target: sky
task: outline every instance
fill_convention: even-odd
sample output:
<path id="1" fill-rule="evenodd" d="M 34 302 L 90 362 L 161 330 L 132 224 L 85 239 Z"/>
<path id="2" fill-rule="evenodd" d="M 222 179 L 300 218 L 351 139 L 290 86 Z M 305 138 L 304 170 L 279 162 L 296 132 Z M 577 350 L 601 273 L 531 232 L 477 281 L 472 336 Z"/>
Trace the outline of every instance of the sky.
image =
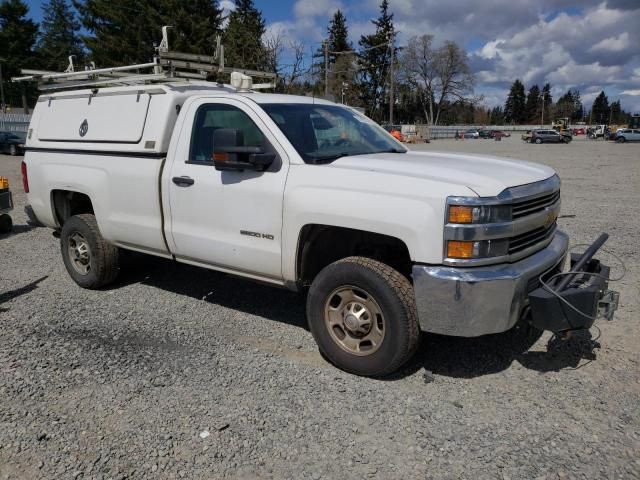
<path id="1" fill-rule="evenodd" d="M 412 37 L 426 33 L 433 34 L 436 42 L 455 41 L 467 50 L 471 67 L 477 78 L 475 93 L 483 96 L 486 106 L 503 105 L 510 85 L 517 77 L 523 81 L 527 89 L 535 84 L 551 83 L 554 100 L 571 88 L 580 90 L 584 106 L 589 108 L 595 97 L 603 89 L 611 101 L 620 100 L 624 109 L 640 114 L 640 0 L 430 0 L 388 0 L 398 32 L 398 45 L 406 45 Z M 256 7 L 262 11 L 267 24 L 268 34 L 279 32 L 289 39 L 304 42 L 308 53 L 318 48 L 326 31 L 328 22 L 337 8 L 345 12 L 351 40 L 356 47 L 360 35 L 370 33 L 375 29 L 370 21 L 378 16 L 380 0 L 255 0 Z M 34 20 L 40 21 L 42 0 L 27 0 Z M 234 4 L 231 0 L 221 0 L 220 5 L 228 10 Z"/>

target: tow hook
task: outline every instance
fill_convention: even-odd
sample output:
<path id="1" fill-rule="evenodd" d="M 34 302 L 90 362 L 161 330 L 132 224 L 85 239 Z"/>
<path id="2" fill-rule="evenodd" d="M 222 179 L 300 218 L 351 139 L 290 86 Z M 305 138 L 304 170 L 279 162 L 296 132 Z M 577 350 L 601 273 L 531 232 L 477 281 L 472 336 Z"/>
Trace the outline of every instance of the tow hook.
<path id="1" fill-rule="evenodd" d="M 611 321 L 619 304 L 619 292 L 607 289 L 610 277 L 610 267 L 593 258 L 596 253 L 608 239 L 608 234 L 604 233 L 582 254 L 571 254 L 571 263 L 569 272 L 556 273 L 545 281 L 541 278 L 542 286 L 529 293 L 529 302 L 531 309 L 531 324 L 537 328 L 551 331 L 564 338 L 569 338 L 571 331 L 589 329 L 597 318 L 604 318 Z"/>

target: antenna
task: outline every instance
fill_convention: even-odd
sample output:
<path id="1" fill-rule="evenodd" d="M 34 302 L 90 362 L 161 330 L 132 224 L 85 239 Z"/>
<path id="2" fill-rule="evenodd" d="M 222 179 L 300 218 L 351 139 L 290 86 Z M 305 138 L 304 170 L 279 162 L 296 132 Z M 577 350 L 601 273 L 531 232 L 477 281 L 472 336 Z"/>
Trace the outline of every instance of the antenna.
<path id="1" fill-rule="evenodd" d="M 162 40 L 157 50 L 160 53 L 169 51 L 168 29 L 173 27 L 169 25 L 167 25 L 162 27 Z"/>
<path id="2" fill-rule="evenodd" d="M 73 60 L 75 57 L 75 55 L 70 55 L 68 58 L 69 63 L 67 68 L 64 72 L 69 73 L 74 72 L 74 69 Z"/>

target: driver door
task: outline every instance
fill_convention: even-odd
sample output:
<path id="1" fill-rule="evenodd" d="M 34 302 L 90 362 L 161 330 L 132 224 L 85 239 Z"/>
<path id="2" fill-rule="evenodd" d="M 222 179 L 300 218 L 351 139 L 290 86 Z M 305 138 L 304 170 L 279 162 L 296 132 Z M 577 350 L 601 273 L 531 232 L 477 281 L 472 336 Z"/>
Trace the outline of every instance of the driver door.
<path id="1" fill-rule="evenodd" d="M 281 255 L 281 241 L 283 194 L 289 163 L 285 152 L 256 112 L 240 101 L 220 98 L 198 100 L 189 106 L 172 165 L 165 183 L 169 198 L 170 213 L 167 238 L 177 259 L 189 263 L 198 263 L 251 276 L 265 277 L 276 280 L 282 280 Z M 217 171 L 213 163 L 214 144 L 214 130 L 223 129 L 239 129 L 243 134 L 245 146 L 259 147 L 275 154 L 275 159 L 266 171 Z"/>

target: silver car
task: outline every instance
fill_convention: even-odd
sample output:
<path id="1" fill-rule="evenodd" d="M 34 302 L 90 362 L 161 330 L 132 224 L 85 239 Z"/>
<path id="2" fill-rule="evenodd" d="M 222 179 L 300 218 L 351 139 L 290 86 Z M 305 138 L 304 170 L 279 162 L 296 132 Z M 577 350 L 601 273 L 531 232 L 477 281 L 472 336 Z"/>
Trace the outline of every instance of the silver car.
<path id="1" fill-rule="evenodd" d="M 540 144 L 543 143 L 568 143 L 572 140 L 570 135 L 562 134 L 554 130 L 544 130 L 540 129 L 538 130 L 533 130 L 530 141 L 532 143 Z"/>
<path id="2" fill-rule="evenodd" d="M 623 143 L 627 141 L 640 141 L 640 129 L 621 129 L 616 132 L 615 139 L 618 143 Z"/>

